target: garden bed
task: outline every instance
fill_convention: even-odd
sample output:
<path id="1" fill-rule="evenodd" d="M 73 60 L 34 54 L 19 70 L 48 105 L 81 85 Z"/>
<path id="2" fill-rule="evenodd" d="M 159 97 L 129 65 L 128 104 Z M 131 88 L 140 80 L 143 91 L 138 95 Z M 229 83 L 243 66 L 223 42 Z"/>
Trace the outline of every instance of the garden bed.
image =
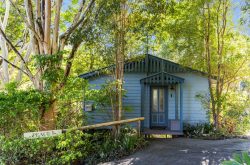
<path id="1" fill-rule="evenodd" d="M 184 136 L 190 138 L 200 139 L 209 140 L 219 140 L 230 139 L 234 138 L 247 139 L 248 137 L 239 132 L 229 133 L 225 131 L 221 130 L 215 130 L 211 124 L 203 123 L 202 124 L 198 124 L 194 125 L 186 124 L 184 128 Z"/>
<path id="2" fill-rule="evenodd" d="M 86 132 L 76 131 L 72 132 L 68 132 L 62 135 L 56 137 L 35 139 L 27 139 L 19 138 L 11 139 L 1 136 L 0 137 L 0 163 L 7 164 L 72 164 L 70 163 L 79 164 L 96 164 L 100 162 L 104 162 L 114 160 L 130 154 L 142 148 L 146 143 L 143 137 L 138 137 L 137 133 L 135 130 L 128 128 L 124 128 L 121 133 L 119 137 L 115 138 L 111 135 L 111 131 L 107 130 L 102 130 Z"/>

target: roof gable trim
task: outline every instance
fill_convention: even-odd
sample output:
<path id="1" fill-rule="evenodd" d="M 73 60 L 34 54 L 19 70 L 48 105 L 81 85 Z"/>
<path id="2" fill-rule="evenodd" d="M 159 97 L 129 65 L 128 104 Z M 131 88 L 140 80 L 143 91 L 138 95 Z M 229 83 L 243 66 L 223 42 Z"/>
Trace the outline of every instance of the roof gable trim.
<path id="1" fill-rule="evenodd" d="M 183 83 L 184 82 L 184 78 L 178 77 L 174 75 L 164 72 L 161 72 L 154 74 L 146 77 L 140 80 L 141 83 L 148 84 L 161 84 L 163 85 L 168 84 L 172 84 Z"/>

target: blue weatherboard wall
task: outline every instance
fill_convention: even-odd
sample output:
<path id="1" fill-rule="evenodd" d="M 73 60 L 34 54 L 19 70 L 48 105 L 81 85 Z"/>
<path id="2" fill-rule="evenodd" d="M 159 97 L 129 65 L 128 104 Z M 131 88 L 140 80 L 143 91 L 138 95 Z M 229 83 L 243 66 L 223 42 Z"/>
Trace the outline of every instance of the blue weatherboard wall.
<path id="1" fill-rule="evenodd" d="M 140 79 L 144 78 L 147 75 L 142 73 L 137 74 L 133 73 L 125 73 L 124 76 L 124 84 L 123 86 L 126 91 L 126 97 L 123 98 L 123 103 L 124 107 L 128 107 L 125 109 L 129 109 L 124 111 L 123 118 L 127 119 L 130 118 L 141 117 L 141 88 Z M 89 124 L 99 123 L 104 122 L 112 121 L 112 117 L 111 108 L 107 107 L 107 108 L 100 110 L 97 109 L 93 111 L 87 113 L 88 117 Z M 93 85 L 91 89 L 100 89 L 100 88 L 103 83 L 104 85 L 107 80 L 112 79 L 112 76 L 105 75 L 92 79 L 89 80 L 89 83 Z"/>

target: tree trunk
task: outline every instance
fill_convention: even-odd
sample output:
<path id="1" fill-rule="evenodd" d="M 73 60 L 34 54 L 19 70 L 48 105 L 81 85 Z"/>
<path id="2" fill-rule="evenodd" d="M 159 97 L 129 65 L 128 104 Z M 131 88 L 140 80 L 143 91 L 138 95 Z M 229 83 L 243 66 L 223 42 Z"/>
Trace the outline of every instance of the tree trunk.
<path id="1" fill-rule="evenodd" d="M 44 46 L 45 54 L 51 54 L 51 41 L 49 40 L 51 40 L 50 36 L 51 30 L 50 26 L 51 28 L 51 0 L 45 0 L 45 24 L 44 39 Z"/>
<path id="2" fill-rule="evenodd" d="M 126 23 L 127 20 L 126 15 L 126 0 L 122 0 L 120 3 L 120 9 L 119 13 L 116 18 L 117 24 L 115 31 L 116 45 L 116 90 L 115 117 L 116 120 L 121 120 L 122 118 L 122 111 L 123 107 L 122 98 L 123 80 L 124 76 L 124 68 L 125 48 L 125 43 Z M 117 125 L 113 131 L 118 137 L 120 133 L 120 125 Z"/>
<path id="3" fill-rule="evenodd" d="M 210 51 L 210 48 L 212 45 L 210 41 L 211 39 L 210 35 L 211 31 L 210 28 L 213 28 L 210 23 L 212 19 L 210 15 L 210 5 L 207 1 L 206 5 L 206 9 L 205 8 L 205 4 L 203 9 L 204 13 L 204 37 L 204 45 L 206 57 L 206 62 L 208 75 L 208 79 L 210 95 L 210 101 L 213 120 L 213 124 L 216 129 L 220 128 L 221 124 L 220 120 L 221 116 L 220 117 L 222 106 L 222 97 L 223 83 L 224 79 L 222 67 L 223 58 L 224 40 L 224 36 L 226 28 L 227 18 L 228 0 L 219 0 L 217 5 L 216 20 L 217 25 L 215 29 L 216 33 L 217 44 L 216 46 L 217 50 L 213 57 Z M 216 65 L 217 67 L 216 73 L 212 73 L 212 63 L 211 59 L 214 59 L 212 58 L 217 57 Z M 211 75 L 216 75 L 216 80 L 215 87 L 212 86 L 212 82 L 213 76 Z M 204 10 L 207 10 L 206 14 Z"/>
<path id="4" fill-rule="evenodd" d="M 95 60 L 93 51 L 91 48 L 90 53 L 90 62 L 89 71 L 93 71 L 94 63 Z"/>
<path id="5" fill-rule="evenodd" d="M 8 64 L 7 62 L 3 60 L 2 64 L 3 76 L 3 84 L 5 84 L 9 82 L 9 71 Z M 1 35 L 0 38 L 0 45 L 2 52 L 2 57 L 6 59 L 8 59 L 8 51 L 6 43 L 6 41 L 2 39 Z"/>
<path id="6" fill-rule="evenodd" d="M 0 27 L 2 30 L 4 32 L 6 28 L 8 21 L 10 9 L 10 4 L 9 0 L 6 0 L 5 3 L 5 11 L 3 21 L 2 21 L 0 17 Z M 2 35 L 0 33 L 0 47 L 2 51 L 2 56 L 3 58 L 8 60 L 8 52 L 9 54 L 7 46 L 6 41 Z M 3 60 L 2 62 L 2 66 L 3 74 L 2 73 L 3 79 L 3 84 L 4 84 L 8 83 L 10 78 L 9 77 L 9 69 L 8 64 L 7 62 Z"/>
<path id="7" fill-rule="evenodd" d="M 210 109 L 212 112 L 212 116 L 214 128 L 218 129 L 218 116 L 216 112 L 216 103 L 215 96 L 213 91 L 212 80 L 212 72 L 211 67 L 212 69 L 211 54 L 210 48 L 211 46 L 211 41 L 210 43 L 211 37 L 210 38 L 211 28 L 210 30 L 211 22 L 210 7 L 209 3 L 206 3 L 204 6 L 203 10 L 204 18 L 204 47 L 206 64 L 208 75 L 208 81 L 210 97 Z M 207 12 L 204 11 L 207 10 Z"/>
<path id="8" fill-rule="evenodd" d="M 51 103 L 47 110 L 46 109 L 42 109 L 43 112 L 41 120 L 40 130 L 52 130 L 56 128 L 56 117 L 57 101 L 53 99 L 52 98 Z M 44 108 L 43 106 L 42 108 Z"/>

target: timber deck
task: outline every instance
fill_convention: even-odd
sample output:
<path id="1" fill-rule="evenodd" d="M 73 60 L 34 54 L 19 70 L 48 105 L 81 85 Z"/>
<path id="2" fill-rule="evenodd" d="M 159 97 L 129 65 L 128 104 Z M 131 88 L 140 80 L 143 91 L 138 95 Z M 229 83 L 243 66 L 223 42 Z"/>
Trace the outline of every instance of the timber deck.
<path id="1" fill-rule="evenodd" d="M 163 129 L 146 129 L 144 128 L 142 133 L 145 135 L 157 134 L 158 135 L 183 135 L 183 132 L 178 131 L 174 131 Z"/>

